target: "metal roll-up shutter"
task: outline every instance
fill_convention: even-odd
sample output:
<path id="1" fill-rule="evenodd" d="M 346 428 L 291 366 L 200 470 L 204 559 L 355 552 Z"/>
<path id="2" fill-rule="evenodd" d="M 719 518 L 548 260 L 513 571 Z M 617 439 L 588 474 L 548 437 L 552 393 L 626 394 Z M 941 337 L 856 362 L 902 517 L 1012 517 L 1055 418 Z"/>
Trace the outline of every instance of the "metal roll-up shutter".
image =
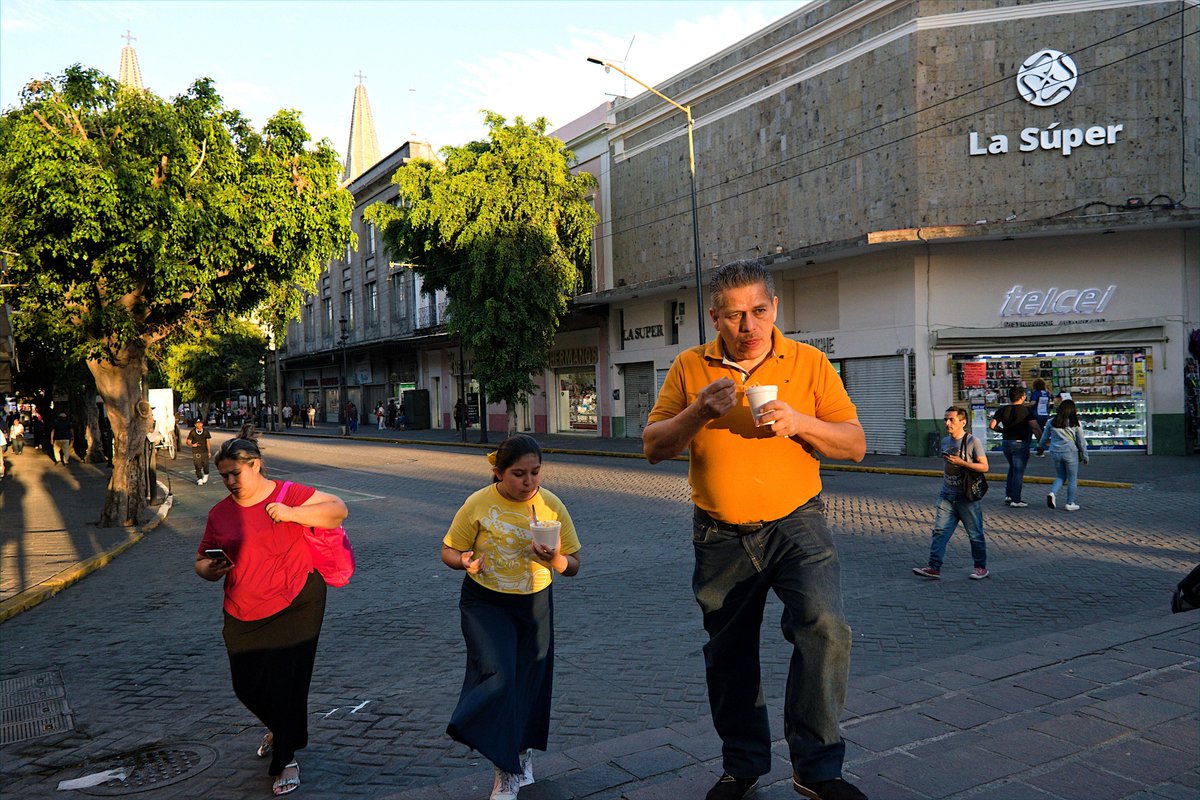
<path id="1" fill-rule="evenodd" d="M 653 362 L 626 364 L 624 370 L 626 421 L 626 438 L 640 438 L 648 421 L 648 417 L 655 400 L 655 375 Z"/>
<path id="2" fill-rule="evenodd" d="M 906 424 L 907 371 L 904 355 L 850 359 L 843 361 L 843 381 L 850 396 L 857 408 L 858 417 L 865 432 L 867 452 L 883 454 L 903 454 L 905 450 Z"/>

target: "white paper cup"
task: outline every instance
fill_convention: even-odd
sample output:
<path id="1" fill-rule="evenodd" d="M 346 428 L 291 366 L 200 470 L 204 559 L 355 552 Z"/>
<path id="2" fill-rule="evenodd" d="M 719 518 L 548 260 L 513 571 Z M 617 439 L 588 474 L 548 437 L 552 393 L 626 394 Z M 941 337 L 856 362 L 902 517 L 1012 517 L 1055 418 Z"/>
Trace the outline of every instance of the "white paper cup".
<path id="1" fill-rule="evenodd" d="M 763 424 L 769 425 L 773 424 L 773 420 L 764 423 L 760 423 L 761 407 L 767 403 L 777 399 L 777 385 L 754 385 L 746 388 L 745 393 L 756 424 Z"/>
<path id="2" fill-rule="evenodd" d="M 531 522 L 530 529 L 533 540 L 537 543 L 549 549 L 557 549 L 559 542 L 561 523 L 557 520 L 550 520 L 548 521 L 539 521 Z"/>

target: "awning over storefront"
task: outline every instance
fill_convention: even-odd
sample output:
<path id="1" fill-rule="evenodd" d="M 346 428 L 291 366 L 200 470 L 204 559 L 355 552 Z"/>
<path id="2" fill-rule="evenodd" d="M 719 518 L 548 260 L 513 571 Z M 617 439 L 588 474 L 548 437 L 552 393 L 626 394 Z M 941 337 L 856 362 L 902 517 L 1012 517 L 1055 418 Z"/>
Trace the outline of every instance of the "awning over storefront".
<path id="1" fill-rule="evenodd" d="M 1084 346 L 1091 348 L 1128 346 L 1167 341 L 1165 318 L 1150 319 L 994 328 L 974 328 L 952 327 L 930 332 L 930 347 L 934 350 L 951 350 L 967 352 L 978 352 L 994 350 L 1010 350 L 1015 347 L 1045 351 L 1051 351 Z"/>

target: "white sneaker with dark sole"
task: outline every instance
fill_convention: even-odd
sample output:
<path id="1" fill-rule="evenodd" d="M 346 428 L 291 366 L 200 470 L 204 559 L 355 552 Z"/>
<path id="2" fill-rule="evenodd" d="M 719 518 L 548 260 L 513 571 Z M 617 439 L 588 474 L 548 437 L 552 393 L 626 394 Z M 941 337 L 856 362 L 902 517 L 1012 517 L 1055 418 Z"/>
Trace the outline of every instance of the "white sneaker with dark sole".
<path id="1" fill-rule="evenodd" d="M 1047 504 L 1050 509 L 1056 509 L 1056 498 L 1054 492 L 1047 493 Z"/>

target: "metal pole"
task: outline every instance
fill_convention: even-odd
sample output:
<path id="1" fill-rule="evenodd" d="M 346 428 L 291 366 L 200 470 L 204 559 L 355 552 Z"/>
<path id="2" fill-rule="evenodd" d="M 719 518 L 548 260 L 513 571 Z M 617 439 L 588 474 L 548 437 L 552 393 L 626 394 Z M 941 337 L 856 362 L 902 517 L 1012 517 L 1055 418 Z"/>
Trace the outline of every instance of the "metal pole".
<path id="1" fill-rule="evenodd" d="M 698 341 L 702 346 L 706 341 L 706 335 L 703 310 L 702 273 L 701 255 L 698 225 L 697 192 L 696 186 L 693 132 L 693 120 L 689 106 L 686 110 L 688 130 L 691 208 L 693 235 L 696 305 L 695 309 L 698 331 Z"/>
<path id="2" fill-rule="evenodd" d="M 697 304 L 696 311 L 699 341 L 703 345 L 706 341 L 705 326 L 703 316 L 702 269 L 699 239 L 693 132 L 693 119 L 689 105 L 683 105 L 672 99 L 653 87 L 643 82 L 620 67 L 596 58 L 588 57 L 587 62 L 603 66 L 605 70 L 614 69 L 679 110 L 684 112 L 687 118 L 692 218 L 693 230 L 694 262 Z"/>
<path id="3" fill-rule="evenodd" d="M 346 326 L 348 320 L 343 316 L 339 320 L 340 328 L 339 343 L 341 347 L 342 361 L 342 366 L 339 378 L 339 412 L 338 416 L 340 429 L 340 435 L 344 437 L 349 435 L 347 408 L 347 396 L 346 375 L 347 371 L 346 348 L 347 335 Z"/>
<path id="4" fill-rule="evenodd" d="M 461 333 L 460 335 L 459 385 L 459 403 L 463 404 L 462 420 L 458 423 L 460 428 L 461 440 L 467 442 L 467 423 L 469 419 L 469 410 L 465 404 L 465 359 Z M 455 416 L 457 413 L 457 406 L 455 409 Z"/>
<path id="5" fill-rule="evenodd" d="M 283 376 L 279 355 L 280 355 L 280 342 L 276 339 L 276 347 L 274 354 L 276 381 L 276 389 L 275 420 L 281 420 L 284 395 Z"/>

